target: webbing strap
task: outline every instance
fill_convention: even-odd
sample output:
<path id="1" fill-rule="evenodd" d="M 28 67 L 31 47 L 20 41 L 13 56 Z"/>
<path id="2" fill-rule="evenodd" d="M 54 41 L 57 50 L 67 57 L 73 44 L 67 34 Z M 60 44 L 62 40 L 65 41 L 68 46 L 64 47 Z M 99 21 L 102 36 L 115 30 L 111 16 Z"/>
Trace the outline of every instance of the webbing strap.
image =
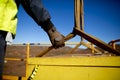
<path id="1" fill-rule="evenodd" d="M 39 65 L 36 65 L 33 70 L 31 74 L 28 78 L 27 80 L 33 80 L 33 79 L 36 75 L 38 71 L 39 67 Z"/>

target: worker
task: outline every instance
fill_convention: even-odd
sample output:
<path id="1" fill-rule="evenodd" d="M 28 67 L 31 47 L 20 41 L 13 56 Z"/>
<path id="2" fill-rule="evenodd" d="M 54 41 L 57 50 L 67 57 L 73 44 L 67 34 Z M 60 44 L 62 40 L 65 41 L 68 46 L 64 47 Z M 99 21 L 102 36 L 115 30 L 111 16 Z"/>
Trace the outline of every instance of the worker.
<path id="1" fill-rule="evenodd" d="M 44 7 L 41 1 L 42 0 L 0 0 L 0 80 L 2 80 L 3 68 L 4 64 L 4 60 L 6 48 L 6 40 L 5 40 L 8 33 L 12 35 L 11 36 L 14 40 L 16 33 L 17 17 L 16 17 L 18 10 L 20 4 L 21 4 L 29 16 L 31 16 L 38 25 L 41 26 L 41 27 L 48 35 L 53 47 L 56 48 L 63 47 L 65 45 L 64 42 L 64 36 L 57 31 L 54 25 L 51 20 L 50 14 L 49 13 Z"/>

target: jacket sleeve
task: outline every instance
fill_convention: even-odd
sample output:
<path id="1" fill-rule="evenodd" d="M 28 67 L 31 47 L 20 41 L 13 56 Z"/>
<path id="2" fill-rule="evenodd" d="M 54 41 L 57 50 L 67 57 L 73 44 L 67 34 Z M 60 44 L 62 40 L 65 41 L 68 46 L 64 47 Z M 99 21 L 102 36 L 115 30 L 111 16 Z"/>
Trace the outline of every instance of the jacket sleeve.
<path id="1" fill-rule="evenodd" d="M 32 17 L 37 24 L 39 25 L 43 22 L 51 18 L 49 12 L 47 11 L 43 5 L 41 0 L 21 0 L 21 3 L 23 7 L 28 14 L 28 15 Z"/>

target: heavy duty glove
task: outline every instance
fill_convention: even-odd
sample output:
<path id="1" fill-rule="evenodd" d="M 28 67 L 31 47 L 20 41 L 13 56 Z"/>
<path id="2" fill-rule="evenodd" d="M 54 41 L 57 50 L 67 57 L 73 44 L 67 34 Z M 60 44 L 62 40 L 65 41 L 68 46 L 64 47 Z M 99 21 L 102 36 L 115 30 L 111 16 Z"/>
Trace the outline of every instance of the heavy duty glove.
<path id="1" fill-rule="evenodd" d="M 57 31 L 53 24 L 50 20 L 48 20 L 44 22 L 41 24 L 41 26 L 48 35 L 51 42 L 54 48 L 57 48 L 65 46 L 65 42 L 64 44 L 65 40 L 64 42 L 64 36 Z"/>

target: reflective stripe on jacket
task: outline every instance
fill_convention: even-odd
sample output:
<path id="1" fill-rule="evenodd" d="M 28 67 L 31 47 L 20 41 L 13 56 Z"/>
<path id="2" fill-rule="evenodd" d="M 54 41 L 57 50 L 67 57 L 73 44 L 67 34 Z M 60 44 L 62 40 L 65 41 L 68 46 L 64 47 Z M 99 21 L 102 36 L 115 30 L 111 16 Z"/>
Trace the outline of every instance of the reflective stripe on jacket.
<path id="1" fill-rule="evenodd" d="M 15 4 L 14 0 L 0 0 L 0 30 L 10 32 L 14 35 L 16 34 L 17 18 L 16 15 L 17 15 L 17 11 L 18 13 L 16 2 Z"/>

